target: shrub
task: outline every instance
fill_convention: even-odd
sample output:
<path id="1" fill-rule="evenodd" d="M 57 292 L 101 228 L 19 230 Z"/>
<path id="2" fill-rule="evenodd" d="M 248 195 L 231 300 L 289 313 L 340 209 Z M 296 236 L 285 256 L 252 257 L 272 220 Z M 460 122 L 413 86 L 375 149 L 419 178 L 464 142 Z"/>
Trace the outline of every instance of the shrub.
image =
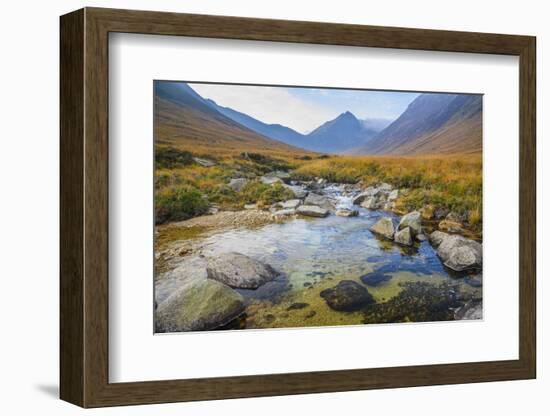
<path id="1" fill-rule="evenodd" d="M 256 181 L 246 183 L 239 195 L 242 204 L 253 203 L 258 203 L 260 206 L 265 205 L 269 205 L 279 201 L 291 199 L 294 197 L 293 192 L 280 184 L 269 185 Z"/>
<path id="2" fill-rule="evenodd" d="M 155 222 L 159 224 L 171 221 L 183 220 L 206 213 L 208 209 L 208 202 L 196 188 L 189 186 L 182 186 L 180 187 L 170 187 L 157 192 L 155 196 Z"/>
<path id="3" fill-rule="evenodd" d="M 182 151 L 174 148 L 168 147 L 161 147 L 155 149 L 155 161 L 156 169 L 166 168 L 169 169 L 187 166 L 193 164 L 194 162 L 193 158 L 191 153 L 187 151 Z"/>

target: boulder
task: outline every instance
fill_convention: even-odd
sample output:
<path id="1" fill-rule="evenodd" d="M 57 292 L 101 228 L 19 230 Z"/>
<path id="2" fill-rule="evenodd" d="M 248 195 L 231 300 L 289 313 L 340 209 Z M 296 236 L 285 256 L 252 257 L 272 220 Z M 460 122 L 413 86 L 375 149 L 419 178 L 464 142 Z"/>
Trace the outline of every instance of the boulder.
<path id="1" fill-rule="evenodd" d="M 413 211 L 403 216 L 400 221 L 398 228 L 400 230 L 410 226 L 411 232 L 414 236 L 422 232 L 421 221 L 421 214 L 417 211 Z"/>
<path id="2" fill-rule="evenodd" d="M 393 222 L 390 217 L 382 217 L 369 229 L 374 233 L 391 240 L 393 238 L 395 230 Z"/>
<path id="3" fill-rule="evenodd" d="M 362 192 L 356 196 L 353 200 L 353 204 L 355 205 L 359 205 L 364 201 L 369 198 L 375 196 L 378 192 L 377 188 L 372 187 L 368 187 Z"/>
<path id="4" fill-rule="evenodd" d="M 308 195 L 308 191 L 302 187 L 297 185 L 290 185 L 284 184 L 283 186 L 288 189 L 292 191 L 294 193 L 294 197 L 299 199 L 303 199 Z"/>
<path id="5" fill-rule="evenodd" d="M 440 231 L 435 231 L 430 234 L 429 238 L 430 242 L 434 248 L 437 248 L 446 237 L 449 235 L 445 233 Z"/>
<path id="6" fill-rule="evenodd" d="M 433 239 L 441 239 L 437 249 L 437 254 L 444 263 L 444 265 L 455 271 L 459 272 L 469 270 L 481 269 L 482 265 L 482 247 L 480 243 L 463 237 L 459 235 L 451 235 L 443 233 L 444 237 L 439 234 Z"/>
<path id="7" fill-rule="evenodd" d="M 373 196 L 374 197 L 367 198 L 369 199 L 363 201 L 360 205 L 364 208 L 373 210 L 374 209 L 378 209 L 380 205 L 379 204 L 377 198 Z"/>
<path id="8" fill-rule="evenodd" d="M 348 280 L 342 280 L 335 287 L 324 290 L 320 292 L 320 296 L 324 299 L 330 308 L 339 311 L 354 311 L 375 302 L 372 296 L 365 287 L 354 281 Z"/>
<path id="9" fill-rule="evenodd" d="M 215 161 L 203 158 L 193 157 L 193 160 L 198 164 L 205 167 L 211 167 L 216 166 L 217 163 Z"/>
<path id="10" fill-rule="evenodd" d="M 394 201 L 398 198 L 399 194 L 399 190 L 397 189 L 395 189 L 390 192 L 388 196 L 388 201 Z"/>
<path id="11" fill-rule="evenodd" d="M 286 208 L 288 209 L 283 209 L 273 212 L 273 217 L 278 218 L 280 218 L 294 215 L 296 214 L 296 210 L 293 208 Z"/>
<path id="12" fill-rule="evenodd" d="M 268 185 L 272 185 L 277 183 L 281 183 L 282 185 L 283 181 L 280 178 L 271 176 L 262 176 L 261 178 L 260 176 L 260 181 L 264 184 Z"/>
<path id="13" fill-rule="evenodd" d="M 291 200 L 288 200 L 281 203 L 280 202 L 280 206 L 284 209 L 294 209 L 298 207 L 303 202 L 299 199 L 295 199 Z"/>
<path id="14" fill-rule="evenodd" d="M 386 202 L 383 206 L 383 208 L 382 209 L 386 211 L 392 211 L 395 207 L 395 203 L 393 202 Z"/>
<path id="15" fill-rule="evenodd" d="M 255 289 L 277 277 L 278 272 L 269 265 L 239 253 L 233 252 L 221 254 L 215 257 L 211 257 L 207 259 L 207 277 L 225 284 L 234 288 L 251 289 Z"/>
<path id="16" fill-rule="evenodd" d="M 445 219 L 438 224 L 438 228 L 443 231 L 451 233 L 460 233 L 464 231 L 461 223 Z"/>
<path id="17" fill-rule="evenodd" d="M 418 234 L 414 237 L 419 241 L 422 242 L 427 240 L 427 238 L 425 234 Z"/>
<path id="18" fill-rule="evenodd" d="M 296 209 L 296 213 L 306 216 L 317 217 L 325 217 L 329 215 L 329 211 L 327 209 L 314 205 L 301 205 Z"/>
<path id="19" fill-rule="evenodd" d="M 248 210 L 253 209 L 257 209 L 257 204 L 253 203 L 254 204 L 246 204 L 245 203 L 244 208 Z"/>
<path id="20" fill-rule="evenodd" d="M 290 175 L 288 172 L 282 171 L 274 171 L 266 174 L 265 177 L 270 177 L 277 178 L 286 183 L 290 182 Z"/>
<path id="21" fill-rule="evenodd" d="M 483 319 L 482 303 L 480 302 L 469 301 L 464 305 L 456 310 L 454 314 L 456 320 L 476 320 Z"/>
<path id="22" fill-rule="evenodd" d="M 171 332 L 212 330 L 227 324 L 240 315 L 245 309 L 244 299 L 239 293 L 225 285 L 213 280 L 205 279 L 191 282 L 181 288 L 157 306 L 155 313 L 155 327 L 157 332 Z"/>
<path id="23" fill-rule="evenodd" d="M 336 215 L 338 216 L 345 217 L 354 217 L 358 215 L 358 211 L 354 210 L 347 209 L 345 208 L 341 208 L 336 211 Z"/>
<path id="24" fill-rule="evenodd" d="M 248 179 L 244 178 L 233 178 L 235 179 L 231 179 L 228 185 L 230 188 L 237 192 L 240 192 L 248 182 Z"/>
<path id="25" fill-rule="evenodd" d="M 377 189 L 378 189 L 379 192 L 389 193 L 390 192 L 394 189 L 393 188 L 390 184 L 386 183 L 383 183 L 379 185 Z"/>
<path id="26" fill-rule="evenodd" d="M 412 235 L 410 227 L 406 227 L 396 232 L 394 236 L 394 241 L 399 244 L 409 246 L 411 246 L 413 243 Z"/>
<path id="27" fill-rule="evenodd" d="M 330 200 L 325 196 L 310 192 L 307 196 L 304 201 L 304 205 L 313 205 L 324 208 L 324 209 L 329 210 L 334 209 L 334 206 Z"/>

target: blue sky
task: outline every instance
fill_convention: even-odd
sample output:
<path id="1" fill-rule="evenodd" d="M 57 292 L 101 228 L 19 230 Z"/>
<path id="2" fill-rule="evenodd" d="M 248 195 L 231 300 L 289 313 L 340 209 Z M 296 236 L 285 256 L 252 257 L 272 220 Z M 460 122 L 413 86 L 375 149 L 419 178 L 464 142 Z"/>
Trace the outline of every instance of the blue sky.
<path id="1" fill-rule="evenodd" d="M 396 119 L 419 94 L 413 93 L 382 91 L 308 88 L 273 87 L 241 85 L 211 84 L 198 84 L 190 83 L 189 85 L 205 98 L 213 99 L 220 105 L 233 108 L 267 123 L 276 123 L 285 125 L 303 133 L 307 133 L 327 121 L 333 119 L 345 111 L 350 111 L 360 119 L 371 118 Z"/>

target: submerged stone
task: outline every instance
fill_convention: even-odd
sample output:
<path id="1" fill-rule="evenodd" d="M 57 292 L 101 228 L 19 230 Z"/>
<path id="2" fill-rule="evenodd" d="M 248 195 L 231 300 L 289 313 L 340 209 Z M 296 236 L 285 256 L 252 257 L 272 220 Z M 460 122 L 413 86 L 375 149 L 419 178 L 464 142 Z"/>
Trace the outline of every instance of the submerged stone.
<path id="1" fill-rule="evenodd" d="M 374 303 L 374 299 L 365 287 L 354 281 L 348 280 L 344 280 L 339 282 L 337 286 L 321 291 L 320 295 L 327 303 L 330 308 L 339 311 L 354 311 L 370 304 Z"/>
<path id="2" fill-rule="evenodd" d="M 378 286 L 391 280 L 392 276 L 383 273 L 377 272 L 373 272 L 362 276 L 360 278 L 363 283 L 370 286 Z"/>
<path id="3" fill-rule="evenodd" d="M 208 258 L 206 271 L 209 279 L 216 280 L 234 288 L 255 289 L 264 284 L 276 278 L 279 273 L 269 265 L 239 253 L 233 252 L 220 254 L 216 257 L 212 257 Z"/>

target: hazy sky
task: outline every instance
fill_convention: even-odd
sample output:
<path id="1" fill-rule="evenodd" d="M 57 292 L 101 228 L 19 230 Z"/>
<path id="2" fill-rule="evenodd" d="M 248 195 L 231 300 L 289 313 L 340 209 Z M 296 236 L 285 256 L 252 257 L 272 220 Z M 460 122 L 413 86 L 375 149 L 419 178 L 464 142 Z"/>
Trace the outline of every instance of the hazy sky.
<path id="1" fill-rule="evenodd" d="M 375 118 L 396 119 L 419 94 L 415 93 L 372 91 L 365 91 L 335 89 L 299 88 L 209 84 L 198 84 L 190 83 L 189 85 L 204 98 L 210 98 L 220 105 L 245 113 L 265 123 L 279 123 L 292 128 L 302 133 L 306 133 L 316 128 L 323 123 L 336 117 L 346 111 L 351 111 L 358 119 Z"/>

